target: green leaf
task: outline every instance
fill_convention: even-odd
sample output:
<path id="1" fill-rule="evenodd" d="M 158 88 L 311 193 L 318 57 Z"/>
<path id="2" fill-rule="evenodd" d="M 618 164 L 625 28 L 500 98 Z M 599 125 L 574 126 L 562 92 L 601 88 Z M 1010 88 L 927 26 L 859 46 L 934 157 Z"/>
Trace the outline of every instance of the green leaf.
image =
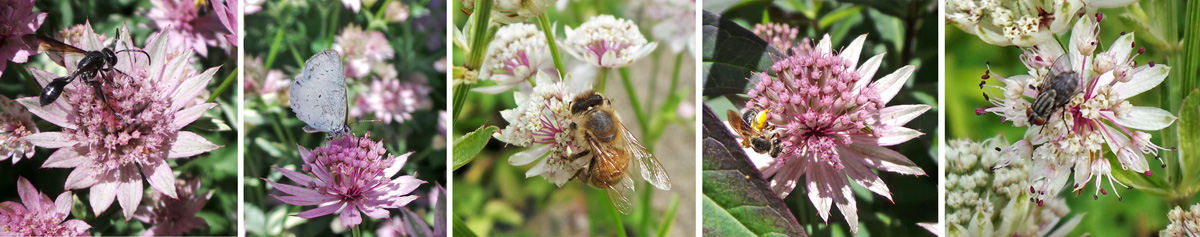
<path id="1" fill-rule="evenodd" d="M 494 133 L 500 129 L 495 126 L 486 126 L 466 134 L 455 141 L 453 152 L 453 161 L 454 169 L 456 170 L 472 160 L 489 141 Z"/>
<path id="2" fill-rule="evenodd" d="M 1200 188 L 1200 175 L 1193 171 L 1200 169 L 1200 157 L 1194 154 L 1200 153 L 1200 90 L 1192 90 L 1188 96 L 1183 100 L 1183 104 L 1178 113 L 1180 118 L 1177 121 L 1179 128 L 1178 130 L 1179 146 L 1177 151 L 1183 173 L 1183 179 L 1179 188 L 1180 192 L 1193 193 Z"/>
<path id="3" fill-rule="evenodd" d="M 477 235 L 469 228 L 467 226 L 456 214 L 452 222 L 452 226 L 453 230 L 452 232 L 454 237 L 476 237 Z"/>
<path id="4" fill-rule="evenodd" d="M 711 96 L 743 93 L 752 85 L 748 79 L 753 72 L 767 71 L 773 63 L 770 55 L 782 55 L 779 51 L 749 30 L 712 12 L 704 11 L 703 18 L 703 30 L 702 41 L 704 46 L 702 56 L 703 61 L 704 95 Z"/>
<path id="5" fill-rule="evenodd" d="M 707 236 L 734 236 L 767 235 L 802 236 L 806 234 L 781 198 L 773 192 L 743 151 L 719 117 L 705 104 L 703 113 L 704 132 L 702 181 L 703 199 L 703 233 Z"/>

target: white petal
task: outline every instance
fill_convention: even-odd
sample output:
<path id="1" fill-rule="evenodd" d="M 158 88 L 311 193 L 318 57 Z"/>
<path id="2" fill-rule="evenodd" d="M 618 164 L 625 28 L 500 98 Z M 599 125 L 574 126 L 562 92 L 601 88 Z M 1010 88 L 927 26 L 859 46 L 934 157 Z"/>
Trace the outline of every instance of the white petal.
<path id="1" fill-rule="evenodd" d="M 823 54 L 832 54 L 831 39 L 831 38 L 829 34 L 825 34 L 821 39 L 814 49 L 815 50 Z"/>
<path id="2" fill-rule="evenodd" d="M 931 106 L 925 105 L 895 105 L 897 106 L 884 107 L 880 112 L 880 123 L 886 126 L 902 126 L 932 108 Z"/>
<path id="3" fill-rule="evenodd" d="M 872 83 L 871 85 L 880 96 L 880 100 L 885 103 L 891 100 L 896 95 L 913 73 L 915 66 L 911 65 L 907 65 L 888 75 Z"/>
<path id="4" fill-rule="evenodd" d="M 857 65 L 861 50 L 864 42 L 867 35 L 865 34 L 859 36 L 838 55 L 840 57 L 846 59 L 849 63 L 853 65 Z"/>
<path id="5" fill-rule="evenodd" d="M 1139 94 L 1158 86 L 1167 76 L 1171 67 L 1166 65 L 1157 65 L 1153 67 L 1149 67 L 1147 64 L 1131 70 L 1137 72 L 1132 75 L 1128 82 L 1118 82 L 1112 86 L 1113 91 L 1118 94 L 1118 99 L 1125 99 Z"/>
<path id="6" fill-rule="evenodd" d="M 1130 111 L 1129 115 L 1121 118 L 1118 118 L 1113 121 L 1120 125 L 1131 128 L 1150 131 L 1163 129 L 1173 123 L 1177 119 L 1171 113 L 1165 110 L 1158 108 L 1142 106 L 1134 106 Z"/>
<path id="7" fill-rule="evenodd" d="M 857 71 L 861 79 L 855 83 L 853 91 L 857 92 L 860 91 L 867 86 L 870 82 L 874 75 L 877 71 L 885 54 L 886 53 L 882 53 L 874 56 L 862 64 L 858 66 Z"/>
<path id="8" fill-rule="evenodd" d="M 549 145 L 538 145 L 540 146 L 535 146 L 520 152 L 515 153 L 509 157 L 508 161 L 510 165 L 519 166 L 528 164 L 544 156 L 550 150 L 551 146 Z"/>
<path id="9" fill-rule="evenodd" d="M 926 173 L 914 163 L 902 154 L 887 148 L 875 146 L 867 146 L 852 144 L 846 150 L 858 153 L 859 156 L 863 158 L 863 164 L 879 170 L 903 174 L 914 175 L 925 175 Z"/>
<path id="10" fill-rule="evenodd" d="M 1128 58 L 1133 48 L 1134 37 L 1134 33 L 1129 33 L 1120 37 L 1113 42 L 1111 46 L 1107 52 L 1112 53 L 1115 58 L 1120 59 L 1124 59 Z"/>

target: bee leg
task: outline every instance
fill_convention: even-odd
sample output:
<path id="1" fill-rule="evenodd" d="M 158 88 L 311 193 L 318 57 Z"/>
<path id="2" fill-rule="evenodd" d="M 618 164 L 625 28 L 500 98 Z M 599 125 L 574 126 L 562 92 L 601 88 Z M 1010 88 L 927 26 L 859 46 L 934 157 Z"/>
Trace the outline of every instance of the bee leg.
<path id="1" fill-rule="evenodd" d="M 574 161 L 585 156 L 590 155 L 590 150 L 584 150 L 571 156 L 569 158 L 570 161 Z"/>

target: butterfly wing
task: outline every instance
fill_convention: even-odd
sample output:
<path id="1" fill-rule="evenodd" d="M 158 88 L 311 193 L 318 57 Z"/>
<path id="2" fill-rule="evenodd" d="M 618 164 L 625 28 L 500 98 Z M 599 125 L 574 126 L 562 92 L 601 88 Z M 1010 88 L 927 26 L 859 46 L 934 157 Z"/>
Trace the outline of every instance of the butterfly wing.
<path id="1" fill-rule="evenodd" d="M 305 132 L 327 132 L 335 135 L 348 132 L 347 117 L 348 110 L 347 89 L 344 77 L 344 71 L 340 56 L 335 50 L 326 50 L 311 57 L 306 61 L 301 75 L 295 78 L 290 90 L 291 109 L 296 113 L 298 118 L 306 123 Z"/>

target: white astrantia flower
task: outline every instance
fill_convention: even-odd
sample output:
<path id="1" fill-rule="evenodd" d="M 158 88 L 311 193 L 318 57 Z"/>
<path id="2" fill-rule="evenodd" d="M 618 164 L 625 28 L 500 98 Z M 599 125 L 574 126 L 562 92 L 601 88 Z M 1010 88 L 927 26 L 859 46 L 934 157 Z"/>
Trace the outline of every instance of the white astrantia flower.
<path id="1" fill-rule="evenodd" d="M 1188 209 L 1184 209 L 1178 206 L 1169 212 L 1167 216 L 1171 223 L 1163 230 L 1159 232 L 1160 236 L 1200 236 L 1200 204 L 1194 204 Z"/>
<path id="2" fill-rule="evenodd" d="M 589 161 L 585 159 L 570 160 L 571 155 L 581 151 L 585 144 L 575 142 L 569 125 L 571 124 L 569 103 L 574 99 L 575 95 L 590 88 L 585 80 L 574 80 L 568 75 L 566 80 L 558 81 L 539 71 L 535 76 L 538 85 L 531 90 L 527 87 L 514 93 L 514 99 L 518 106 L 517 108 L 500 111 L 501 116 L 510 124 L 494 135 L 496 139 L 514 145 L 528 147 L 528 149 L 512 155 L 509 159 L 509 164 L 516 166 L 525 165 L 536 162 L 534 166 L 526 172 L 526 177 L 541 176 L 561 187 L 580 169 Z"/>
<path id="3" fill-rule="evenodd" d="M 1135 55 L 1134 34 L 1123 34 L 1103 52 L 1098 52 L 1098 20 L 1104 19 L 1101 14 L 1080 19 L 1072 30 L 1072 37 L 1065 51 L 1056 42 L 1040 43 L 1035 47 L 1026 48 L 1021 60 L 1029 70 L 1029 75 L 1002 77 L 989 71 L 985 78 L 997 78 L 1005 86 L 989 85 L 985 87 L 1003 91 L 1003 95 L 985 94 L 994 107 L 976 111 L 996 114 L 1018 127 L 1028 127 L 1024 138 L 1006 150 L 1012 160 L 1032 158 L 1040 162 L 1031 178 L 1030 190 L 1038 201 L 1042 195 L 1053 195 L 1064 188 L 1073 171 L 1074 179 L 1073 191 L 1081 191 L 1091 181 L 1095 180 L 1097 187 L 1095 198 L 1108 192 L 1101 184 L 1105 180 L 1110 182 L 1109 187 L 1115 193 L 1118 185 L 1129 188 L 1112 177 L 1113 164 L 1105 157 L 1105 145 L 1118 159 L 1120 169 L 1151 175 L 1146 155 L 1158 156 L 1158 151 L 1166 149 L 1150 142 L 1151 135 L 1143 131 L 1161 130 L 1174 122 L 1176 117 L 1166 110 L 1154 107 L 1132 105 L 1127 99 L 1158 86 L 1167 76 L 1171 68 L 1166 65 L 1157 65 L 1152 61 L 1145 65 L 1138 65 L 1132 58 L 1144 52 L 1144 48 L 1137 48 Z M 1063 60 L 1070 60 L 1069 70 L 1077 72 L 1079 91 L 1063 108 L 1048 116 L 1044 125 L 1031 124 L 1028 116 L 1032 103 L 1039 93 L 1036 88 L 1050 71 L 1054 61 L 1064 54 Z"/>
<path id="4" fill-rule="evenodd" d="M 486 56 L 479 74 L 480 79 L 496 81 L 497 85 L 473 89 L 473 90 L 489 94 L 494 94 L 507 91 L 524 82 L 536 73 L 542 65 L 550 59 L 549 50 L 545 35 L 533 24 L 517 23 L 501 27 L 497 32 L 493 40 L 489 43 Z"/>
<path id="5" fill-rule="evenodd" d="M 673 53 L 679 53 L 685 50 L 694 54 L 697 46 L 694 41 L 696 17 L 695 19 L 696 0 L 635 0 L 628 3 L 626 16 L 633 16 L 639 13 L 647 19 L 655 22 L 650 31 L 653 38 L 664 43 Z"/>
<path id="6" fill-rule="evenodd" d="M 974 34 L 987 43 L 1002 46 L 1014 45 L 1022 47 L 1029 47 L 1045 41 L 1052 40 L 1054 35 L 1063 33 L 1077 16 L 1093 14 L 1099 8 L 1108 8 L 1125 6 L 1133 2 L 1132 0 L 1022 0 L 1008 1 L 986 0 L 947 0 L 946 5 L 946 21 L 969 33 Z"/>
<path id="7" fill-rule="evenodd" d="M 1031 201 L 1028 193 L 1022 191 L 1029 186 L 1028 178 L 1039 165 L 1028 159 L 1017 160 L 1002 168 L 992 169 L 996 165 L 1007 161 L 1002 149 L 1009 146 L 1003 134 L 980 142 L 963 139 L 949 140 L 946 155 L 946 209 L 947 233 L 951 236 L 1061 236 L 1071 231 L 1082 219 L 1083 215 L 1077 215 L 1064 223 L 1063 217 L 1070 211 L 1063 198 L 1057 196 L 1047 200 Z"/>
<path id="8" fill-rule="evenodd" d="M 523 22 L 531 18 L 537 17 L 540 14 L 544 13 L 549 6 L 555 4 L 556 0 L 495 0 L 493 7 L 492 19 L 497 22 L 508 24 Z M 474 9 L 476 0 L 463 0 L 464 7 L 468 9 Z"/>
<path id="9" fill-rule="evenodd" d="M 657 42 L 648 42 L 641 33 L 637 25 L 630 20 L 617 18 L 610 15 L 599 15 L 592 18 L 575 29 L 568 26 L 566 30 L 566 39 L 561 42 L 564 51 L 576 58 L 597 67 L 610 68 L 618 68 L 630 65 L 635 61 L 648 55 L 657 47 Z"/>

